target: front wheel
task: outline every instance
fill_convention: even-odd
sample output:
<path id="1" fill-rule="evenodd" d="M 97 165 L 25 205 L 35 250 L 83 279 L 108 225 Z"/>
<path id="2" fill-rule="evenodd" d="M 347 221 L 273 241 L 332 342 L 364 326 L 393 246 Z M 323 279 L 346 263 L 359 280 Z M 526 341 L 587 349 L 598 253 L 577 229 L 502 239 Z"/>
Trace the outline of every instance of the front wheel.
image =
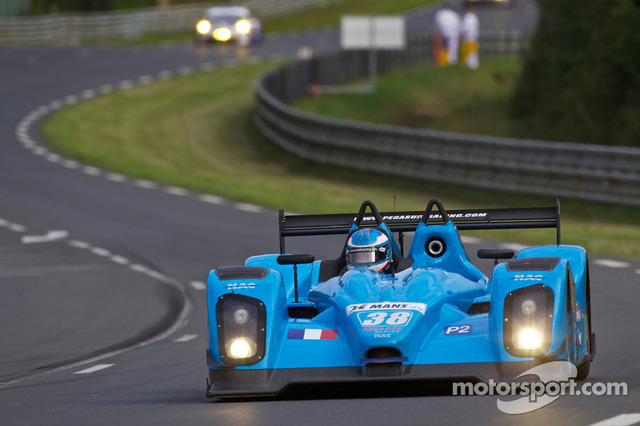
<path id="1" fill-rule="evenodd" d="M 584 380 L 588 377 L 590 370 L 591 359 L 592 353 L 592 342 L 590 318 L 589 318 L 586 325 L 585 330 L 585 336 L 587 352 L 586 355 L 579 360 L 576 361 L 577 373 L 576 380 Z"/>
<path id="2" fill-rule="evenodd" d="M 580 381 L 584 380 L 588 377 L 590 370 L 590 366 L 591 362 L 589 356 L 586 356 L 581 360 L 576 363 L 577 373 L 576 380 L 580 380 Z"/>

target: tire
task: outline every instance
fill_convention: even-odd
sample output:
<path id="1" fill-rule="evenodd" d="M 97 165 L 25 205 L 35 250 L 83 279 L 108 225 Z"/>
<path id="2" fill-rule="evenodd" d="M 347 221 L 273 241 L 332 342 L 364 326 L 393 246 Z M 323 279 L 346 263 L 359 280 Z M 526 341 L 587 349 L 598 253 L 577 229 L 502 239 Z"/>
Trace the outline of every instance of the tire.
<path id="1" fill-rule="evenodd" d="M 586 291 L 587 315 L 587 323 L 585 336 L 587 351 L 587 355 L 576 364 L 577 370 L 576 380 L 584 380 L 588 377 L 590 370 L 590 365 L 594 355 L 595 335 L 592 339 L 591 310 L 590 283 L 590 278 L 589 269 L 587 263 L 586 276 Z"/>
<path id="2" fill-rule="evenodd" d="M 587 318 L 587 323 L 584 337 L 587 349 L 587 354 L 581 359 L 576 361 L 577 373 L 576 380 L 584 380 L 589 376 L 592 353 L 591 324 L 591 319 L 589 314 Z"/>
<path id="3" fill-rule="evenodd" d="M 582 381 L 586 379 L 588 377 L 590 370 L 590 366 L 591 362 L 589 356 L 585 356 L 580 362 L 576 363 L 577 373 L 576 380 Z"/>

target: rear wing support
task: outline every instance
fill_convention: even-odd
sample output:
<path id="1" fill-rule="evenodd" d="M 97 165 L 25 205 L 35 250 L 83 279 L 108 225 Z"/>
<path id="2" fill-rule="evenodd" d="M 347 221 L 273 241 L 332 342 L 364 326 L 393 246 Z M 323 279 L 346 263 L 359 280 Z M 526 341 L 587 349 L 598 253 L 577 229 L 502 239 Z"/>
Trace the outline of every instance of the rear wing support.
<path id="1" fill-rule="evenodd" d="M 431 200 L 426 211 L 382 212 L 378 213 L 382 220 L 392 232 L 402 233 L 415 231 L 421 221 L 428 225 L 443 224 L 450 220 L 460 230 L 505 229 L 556 228 L 556 244 L 561 245 L 560 222 L 560 202 L 556 199 L 556 207 L 550 207 L 488 209 L 444 210 L 441 203 L 437 200 Z M 348 234 L 360 215 L 354 213 L 344 214 L 287 215 L 281 208 L 278 213 L 280 252 L 285 254 L 285 241 L 286 237 L 303 236 Z M 377 226 L 376 218 L 373 214 L 365 215 L 361 218 L 361 227 L 373 227 Z M 437 212 L 430 211 L 435 204 Z"/>

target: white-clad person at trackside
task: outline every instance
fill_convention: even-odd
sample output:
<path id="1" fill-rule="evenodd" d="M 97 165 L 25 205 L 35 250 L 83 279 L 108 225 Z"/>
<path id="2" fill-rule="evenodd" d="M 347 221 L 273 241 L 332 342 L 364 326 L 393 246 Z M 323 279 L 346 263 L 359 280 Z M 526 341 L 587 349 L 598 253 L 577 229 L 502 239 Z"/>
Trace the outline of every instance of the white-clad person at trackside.
<path id="1" fill-rule="evenodd" d="M 461 27 L 461 36 L 460 61 L 470 68 L 477 69 L 479 65 L 479 58 L 478 54 L 479 46 L 478 42 L 480 27 L 478 16 L 474 12 L 471 6 L 467 4 L 462 18 Z"/>
<path id="2" fill-rule="evenodd" d="M 451 4 L 447 4 L 436 12 L 434 19 L 434 58 L 437 65 L 445 66 L 457 64 L 458 60 L 458 50 L 460 38 L 460 34 L 461 20 L 459 14 L 452 9 Z"/>

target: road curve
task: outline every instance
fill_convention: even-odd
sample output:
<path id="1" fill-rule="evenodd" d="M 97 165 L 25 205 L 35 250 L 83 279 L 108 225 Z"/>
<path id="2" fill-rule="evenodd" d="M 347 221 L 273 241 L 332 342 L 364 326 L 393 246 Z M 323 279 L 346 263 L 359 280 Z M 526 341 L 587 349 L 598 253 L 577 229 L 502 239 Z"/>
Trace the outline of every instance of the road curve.
<path id="1" fill-rule="evenodd" d="M 204 399 L 206 327 L 203 283 L 211 266 L 241 263 L 248 255 L 277 251 L 276 212 L 130 178 L 69 161 L 48 149 L 37 132 L 42 120 L 58 109 L 93 96 L 166 77 L 235 63 L 235 49 L 197 49 L 186 44 L 156 48 L 22 48 L 0 50 L 0 135 L 0 359 L 0 411 L 3 424 L 202 424 L 291 424 L 303 421 L 310 424 L 452 424 L 473 420 L 480 424 L 504 424 L 524 420 L 534 425 L 562 421 L 568 424 L 587 424 L 640 410 L 638 391 L 640 371 L 635 357 L 640 350 L 636 332 L 640 263 L 596 257 L 592 258 L 593 316 L 599 351 L 591 373 L 591 382 L 626 382 L 629 396 L 567 396 L 534 413 L 518 416 L 503 415 L 497 408 L 496 397 L 455 397 L 414 393 L 402 396 L 389 392 L 364 397 L 324 395 L 318 398 L 223 403 Z M 302 44 L 314 47 L 315 52 L 337 48 L 336 30 L 276 36 L 248 52 L 251 59 L 294 54 Z M 508 26 L 530 12 L 532 2 L 523 0 L 511 11 L 482 9 L 482 18 Z M 418 32 L 429 27 L 431 11 L 417 12 L 408 26 Z M 471 254 L 478 245 L 494 244 L 468 239 Z"/>

